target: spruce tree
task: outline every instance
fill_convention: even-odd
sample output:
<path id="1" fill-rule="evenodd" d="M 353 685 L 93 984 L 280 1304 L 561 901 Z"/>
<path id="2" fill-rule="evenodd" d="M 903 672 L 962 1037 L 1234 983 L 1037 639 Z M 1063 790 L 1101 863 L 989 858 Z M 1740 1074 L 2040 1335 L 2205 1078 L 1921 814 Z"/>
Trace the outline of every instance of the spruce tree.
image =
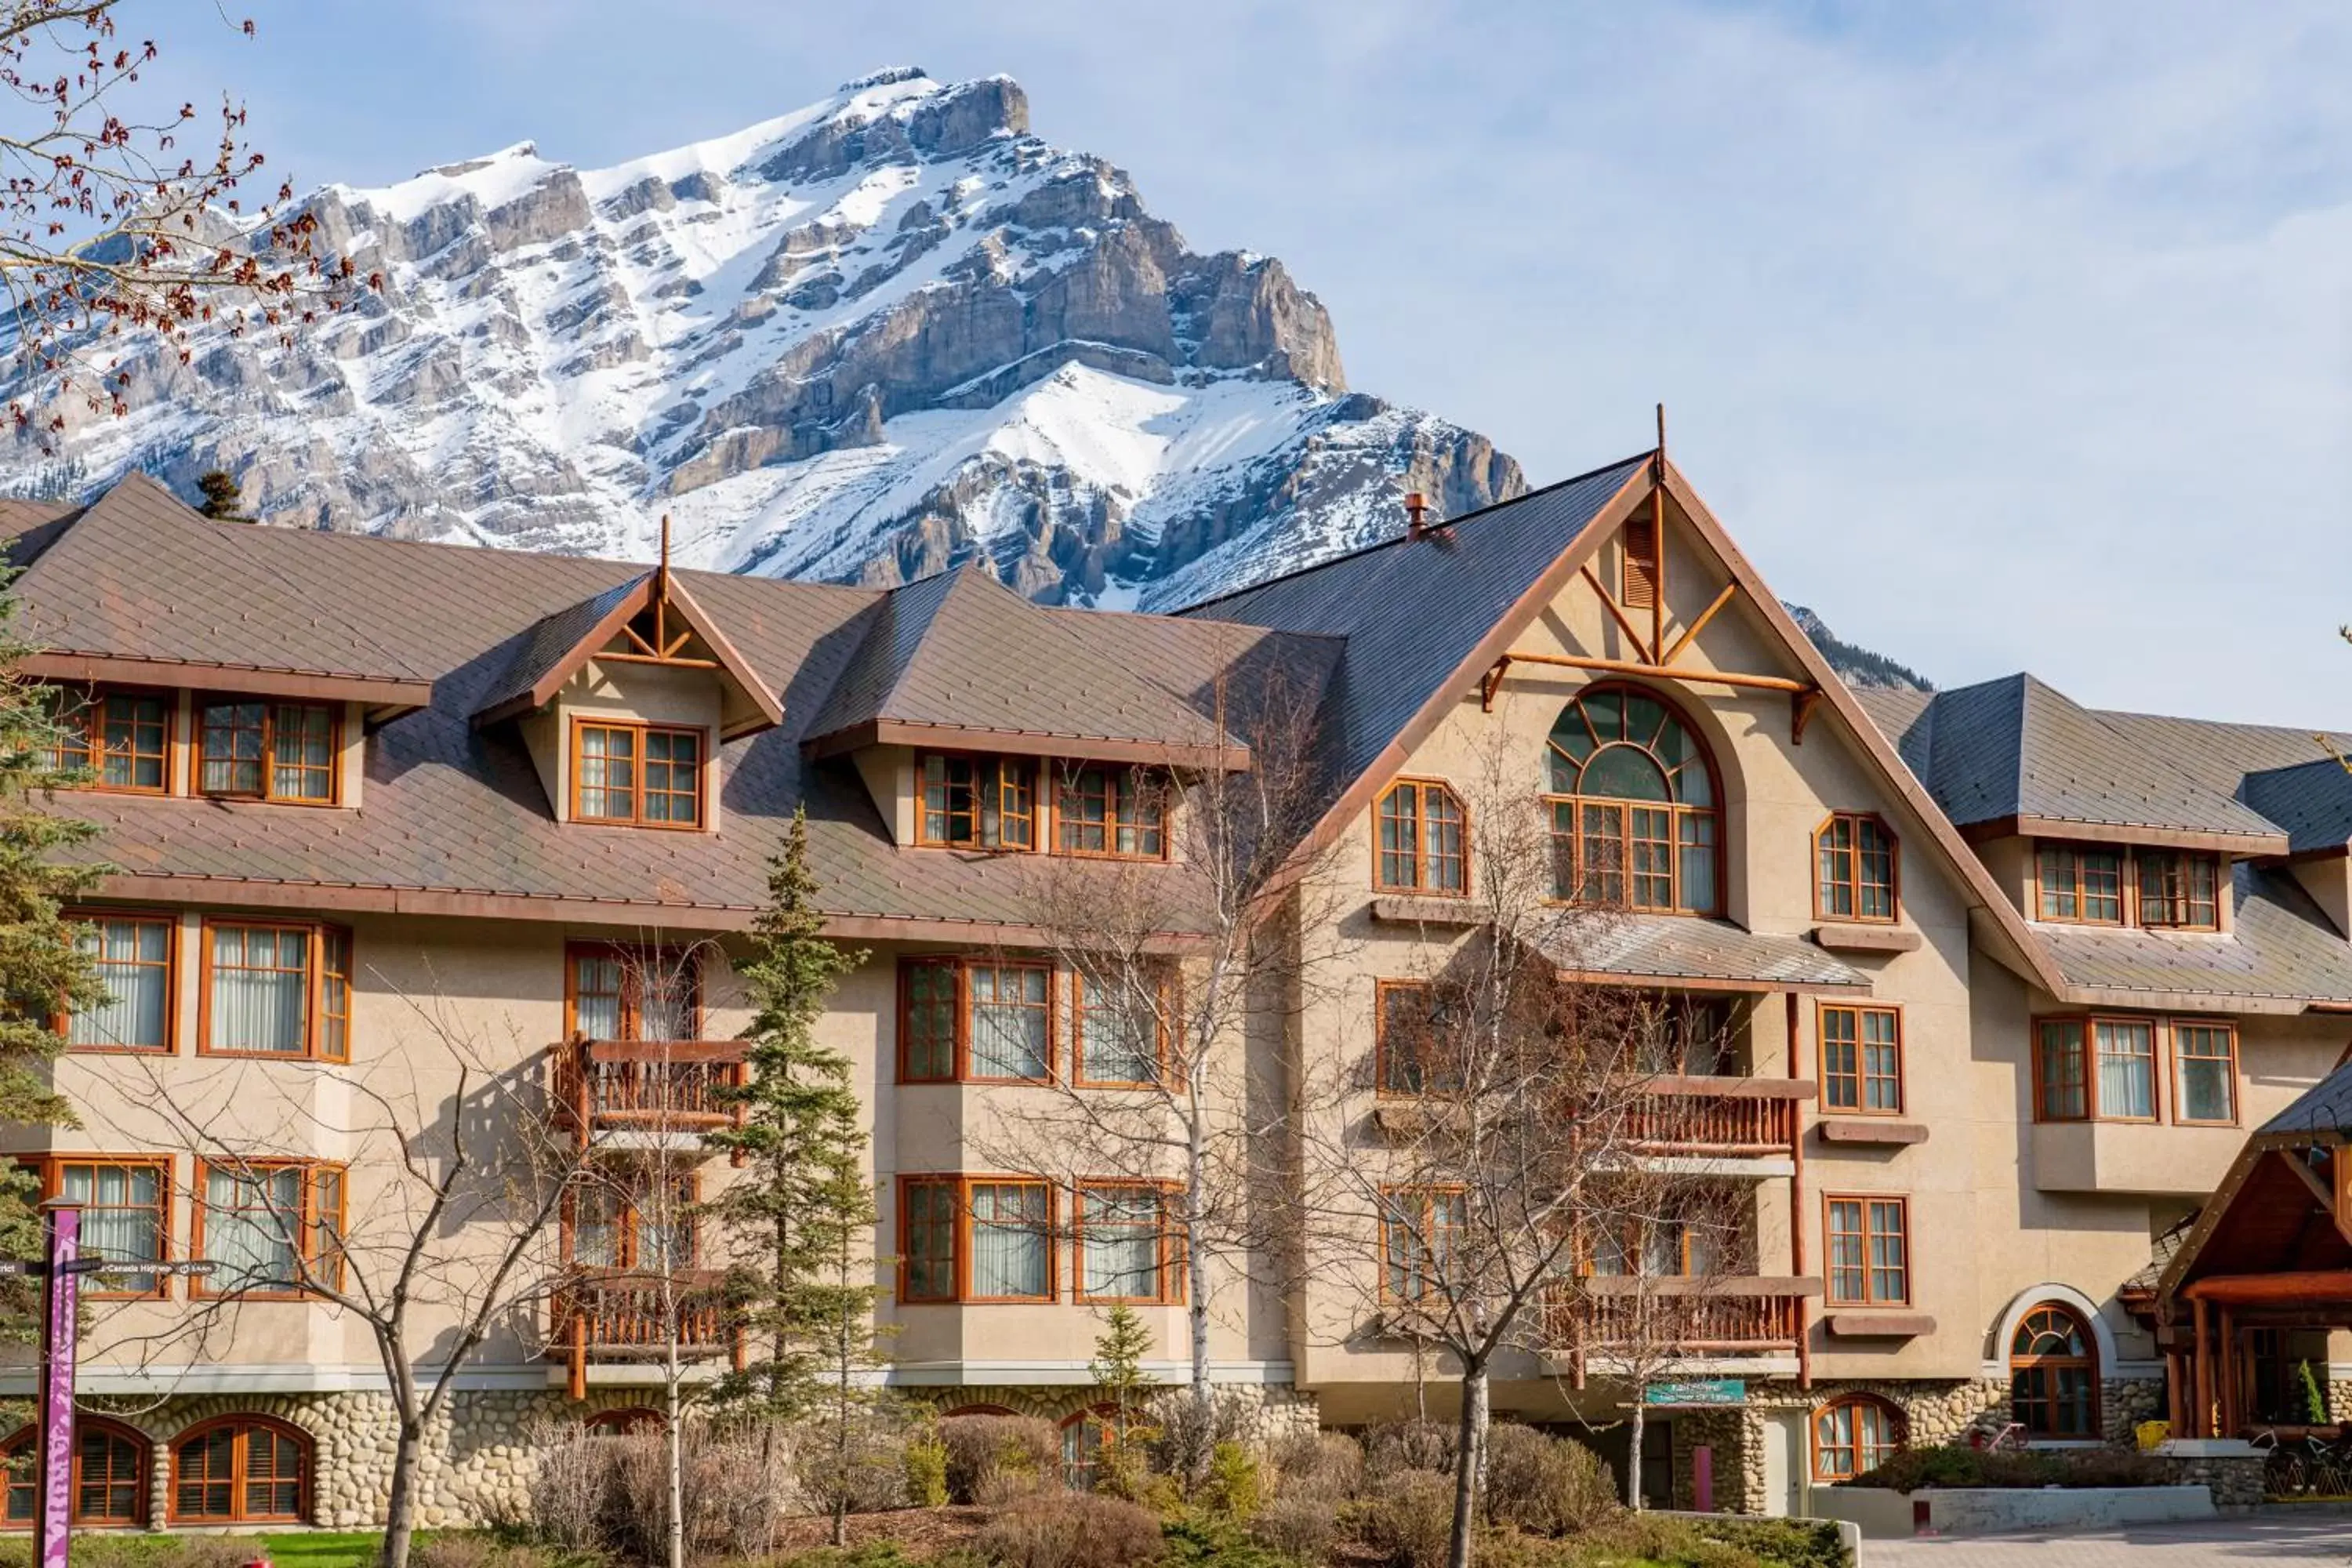
<path id="1" fill-rule="evenodd" d="M 879 1218 L 863 1163 L 868 1142 L 847 1058 L 818 1042 L 815 1031 L 837 977 L 864 960 L 824 939 L 808 859 L 805 815 L 796 813 L 782 847 L 770 863 L 769 902 L 754 924 L 751 956 L 739 972 L 755 1011 L 747 1029 L 749 1079 L 734 1095 L 742 1110 L 738 1126 L 711 1134 L 712 1144 L 735 1153 L 745 1169 L 711 1205 L 736 1257 L 729 1289 L 748 1342 L 745 1365 L 714 1388 L 714 1396 L 740 1413 L 782 1422 L 821 1415 L 836 1427 L 835 1441 L 846 1445 L 855 1370 L 874 1362 L 872 1316 L 878 1299 L 867 1243 Z"/>
<path id="2" fill-rule="evenodd" d="M 226 469 L 214 468 L 198 475 L 197 487 L 202 498 L 198 510 L 205 517 L 218 521 L 252 521 L 253 518 L 242 510 L 241 482 Z"/>

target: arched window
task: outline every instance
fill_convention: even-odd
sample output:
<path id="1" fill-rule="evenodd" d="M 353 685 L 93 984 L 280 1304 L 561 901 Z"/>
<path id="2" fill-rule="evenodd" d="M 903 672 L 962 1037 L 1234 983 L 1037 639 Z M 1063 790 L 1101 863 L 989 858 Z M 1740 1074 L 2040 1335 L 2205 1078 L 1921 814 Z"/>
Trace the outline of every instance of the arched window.
<path id="1" fill-rule="evenodd" d="M 90 1527 L 139 1527 L 146 1521 L 148 1439 L 131 1428 L 99 1417 L 77 1416 L 72 1486 L 72 1523 Z M 34 1467 L 37 1431 L 27 1425 L 0 1447 L 0 1460 L 7 1466 L 5 1523 L 12 1529 L 35 1523 L 37 1479 Z"/>
<path id="2" fill-rule="evenodd" d="M 2045 1301 L 2026 1313 L 2014 1332 L 2010 1348 L 2012 1416 L 2032 1438 L 2087 1439 L 2098 1436 L 2098 1374 L 2095 1342 L 2081 1317 L 2071 1307 Z"/>
<path id="3" fill-rule="evenodd" d="M 664 1429 L 665 1418 L 659 1411 L 645 1407 L 625 1407 L 602 1411 L 587 1418 L 584 1426 L 589 1435 L 596 1436 L 618 1436 L 659 1432 Z"/>
<path id="4" fill-rule="evenodd" d="M 1897 839 L 1883 819 L 1873 814 L 1842 812 L 1834 814 L 1815 831 L 1815 915 L 1822 920 L 1887 923 L 1896 920 L 1898 900 Z"/>
<path id="5" fill-rule="evenodd" d="M 1587 691 L 1565 709 L 1550 732 L 1549 793 L 1555 855 L 1555 890 L 1563 900 L 1633 910 L 1710 915 L 1719 912 L 1719 795 L 1711 762 L 1692 729 L 1661 698 L 1627 687 L 1600 687 Z"/>
<path id="6" fill-rule="evenodd" d="M 175 1523 L 304 1522 L 309 1515 L 310 1446 L 308 1438 L 287 1424 L 257 1415 L 229 1415 L 198 1426 L 174 1441 L 171 1520 Z"/>
<path id="7" fill-rule="evenodd" d="M 1815 1479 L 1824 1483 L 1847 1480 L 1875 1468 L 1904 1446 L 1907 1431 L 1902 1413 L 1884 1399 L 1870 1394 L 1851 1394 L 1829 1401 L 1814 1415 L 1812 1425 L 1813 1472 Z"/>
<path id="8" fill-rule="evenodd" d="M 965 1416 L 1010 1416 L 1018 1414 L 1009 1407 L 992 1404 L 971 1404 L 958 1406 L 943 1413 L 940 1418 L 945 1419 Z"/>
<path id="9" fill-rule="evenodd" d="M 1065 1418 L 1061 1423 L 1065 1482 L 1072 1490 L 1091 1491 L 1100 1479 L 1101 1454 L 1118 1442 L 1118 1405 L 1097 1405 Z"/>

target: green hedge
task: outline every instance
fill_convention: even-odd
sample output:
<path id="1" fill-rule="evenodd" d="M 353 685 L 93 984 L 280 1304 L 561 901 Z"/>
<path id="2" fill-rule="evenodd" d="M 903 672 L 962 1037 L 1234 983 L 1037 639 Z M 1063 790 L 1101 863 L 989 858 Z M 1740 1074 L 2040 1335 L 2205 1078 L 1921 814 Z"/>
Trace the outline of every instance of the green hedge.
<path id="1" fill-rule="evenodd" d="M 1841 1485 L 1909 1492 L 1924 1487 L 2010 1489 L 2142 1487 L 2171 1484 L 2178 1479 L 2169 1461 L 2132 1451 L 2115 1449 L 1986 1452 L 1960 1445 L 1910 1449 L 1898 1453 L 1878 1468 Z"/>

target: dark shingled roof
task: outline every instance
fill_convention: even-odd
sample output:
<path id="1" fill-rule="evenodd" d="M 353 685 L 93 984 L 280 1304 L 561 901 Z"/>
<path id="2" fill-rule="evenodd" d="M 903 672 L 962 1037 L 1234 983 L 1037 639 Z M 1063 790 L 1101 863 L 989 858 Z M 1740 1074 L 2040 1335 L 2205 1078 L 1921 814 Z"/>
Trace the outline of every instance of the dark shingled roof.
<path id="1" fill-rule="evenodd" d="M 2352 1063 L 2346 1063 L 2308 1089 L 2256 1131 L 2254 1138 L 2319 1132 L 2352 1132 Z"/>
<path id="2" fill-rule="evenodd" d="M 2338 934 L 2289 871 L 2263 869 L 2242 862 L 2234 868 L 2233 930 L 2226 934 L 2146 931 L 2051 924 L 2037 929 L 2069 984 L 2113 992 L 2182 993 L 2258 1001 L 2352 1001 L 2352 944 Z"/>
<path id="3" fill-rule="evenodd" d="M 1869 978 L 1803 938 L 1753 933 L 1729 921 L 1675 916 L 1612 914 L 1597 916 L 1568 915 L 1548 924 L 1535 937 L 1536 947 L 1567 972 L 1660 981 L 1719 982 L 1741 984 L 1868 990 Z"/>
<path id="4" fill-rule="evenodd" d="M 651 574 L 646 572 L 540 619 L 520 640 L 510 667 L 481 701 L 480 710 L 486 712 L 528 695 L 538 681 L 561 665 L 605 616 L 613 613 Z"/>

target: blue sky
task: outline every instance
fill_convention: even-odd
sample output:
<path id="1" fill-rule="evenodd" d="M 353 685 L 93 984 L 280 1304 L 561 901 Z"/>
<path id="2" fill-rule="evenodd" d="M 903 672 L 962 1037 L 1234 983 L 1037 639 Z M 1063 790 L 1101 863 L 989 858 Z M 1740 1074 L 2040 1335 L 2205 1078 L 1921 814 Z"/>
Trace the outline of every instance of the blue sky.
<path id="1" fill-rule="evenodd" d="M 1954 685 L 2026 667 L 2095 705 L 2352 729 L 2352 655 L 2335 630 L 2352 612 L 2347 284 L 2352 276 L 2352 12 L 2310 4 L 1624 5 L 1423 0 L 803 4 L 801 0 L 229 0 L 259 31 L 247 41 L 185 0 L 133 0 L 125 26 L 157 30 L 173 91 L 240 93 L 274 164 L 299 182 L 380 183 L 522 140 L 587 167 L 707 137 L 803 104 L 867 69 L 915 62 L 942 79 L 1005 72 L 1025 85 L 1039 134 L 1112 159 L 1195 246 L 1274 253 L 1333 310 L 1351 384 L 1486 431 L 1541 483 L 1647 445 L 1652 402 L 1665 400 L 1675 454 L 1769 580 L 1852 637 Z"/>

